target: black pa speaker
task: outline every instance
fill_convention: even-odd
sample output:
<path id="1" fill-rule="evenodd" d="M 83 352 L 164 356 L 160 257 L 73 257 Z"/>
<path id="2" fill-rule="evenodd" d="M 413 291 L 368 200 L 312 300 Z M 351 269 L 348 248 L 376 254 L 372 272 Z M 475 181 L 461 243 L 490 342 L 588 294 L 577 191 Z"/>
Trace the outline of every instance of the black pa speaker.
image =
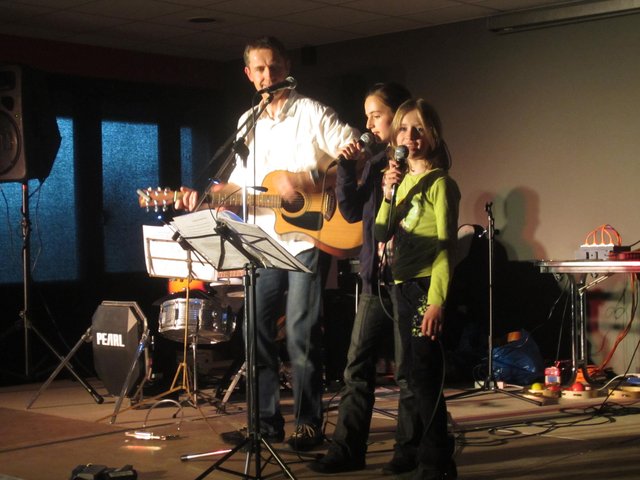
<path id="1" fill-rule="evenodd" d="M 136 302 L 126 302 L 104 301 L 98 307 L 92 318 L 92 341 L 95 372 L 110 394 L 119 396 L 135 359 L 142 336 L 147 328 L 147 321 Z M 135 369 L 128 389 L 124 396 L 131 396 L 147 373 L 149 362 L 146 347 L 135 365 Z"/>
<path id="2" fill-rule="evenodd" d="M 49 96 L 46 79 L 43 73 L 22 66 L 12 65 L 0 65 L 0 182 L 21 182 L 31 179 L 43 180 L 49 175 L 60 145 L 61 138 Z"/>

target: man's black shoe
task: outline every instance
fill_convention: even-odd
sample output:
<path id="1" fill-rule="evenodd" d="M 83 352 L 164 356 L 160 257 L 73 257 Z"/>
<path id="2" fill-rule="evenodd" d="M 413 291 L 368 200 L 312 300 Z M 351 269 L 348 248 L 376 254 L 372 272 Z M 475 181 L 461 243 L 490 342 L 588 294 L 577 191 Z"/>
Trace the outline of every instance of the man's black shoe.
<path id="1" fill-rule="evenodd" d="M 301 424 L 296 427 L 296 430 L 287 441 L 288 445 L 295 451 L 308 451 L 322 444 L 324 440 L 324 436 L 319 428 L 309 424 Z"/>
<path id="2" fill-rule="evenodd" d="M 315 461 L 311 462 L 308 466 L 314 472 L 326 474 L 331 474 L 361 470 L 365 468 L 365 459 L 356 459 L 348 457 L 339 450 L 330 448 L 326 455 Z"/>

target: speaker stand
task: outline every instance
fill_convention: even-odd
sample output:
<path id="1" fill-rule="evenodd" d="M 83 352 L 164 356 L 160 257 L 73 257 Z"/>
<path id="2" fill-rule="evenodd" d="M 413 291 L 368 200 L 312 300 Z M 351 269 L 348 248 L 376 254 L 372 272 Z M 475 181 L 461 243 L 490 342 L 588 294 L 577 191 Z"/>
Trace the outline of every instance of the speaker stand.
<path id="1" fill-rule="evenodd" d="M 82 338 L 67 357 L 63 358 L 46 338 L 31 322 L 30 315 L 32 277 L 31 276 L 31 255 L 30 248 L 31 226 L 29 211 L 29 192 L 28 179 L 22 183 L 22 204 L 21 211 L 22 219 L 21 223 L 22 229 L 23 297 L 23 308 L 20 314 L 20 318 L 15 327 L 22 326 L 24 337 L 24 360 L 25 376 L 28 380 L 33 374 L 31 366 L 31 350 L 30 333 L 34 333 L 61 363 L 47 381 L 45 386 L 39 390 L 38 395 L 45 389 L 62 368 L 66 368 L 94 399 L 98 403 L 102 403 L 103 399 L 90 384 L 77 373 L 69 362 L 70 359 L 81 344 Z M 37 397 L 37 394 L 28 405 L 27 409 L 31 406 Z"/>

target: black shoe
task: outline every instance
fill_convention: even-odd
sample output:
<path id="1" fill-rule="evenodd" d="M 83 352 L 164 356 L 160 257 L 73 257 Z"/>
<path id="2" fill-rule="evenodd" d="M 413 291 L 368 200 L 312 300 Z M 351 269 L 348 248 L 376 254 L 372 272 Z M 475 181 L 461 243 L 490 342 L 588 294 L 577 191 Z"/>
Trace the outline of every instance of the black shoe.
<path id="1" fill-rule="evenodd" d="M 245 426 L 238 430 L 228 432 L 224 432 L 220 434 L 221 438 L 224 443 L 231 445 L 236 446 L 240 444 L 245 441 L 248 435 L 248 428 Z M 266 440 L 271 443 L 279 443 L 283 442 L 284 438 L 284 431 L 280 431 L 268 432 L 262 432 L 262 437 Z"/>
<path id="2" fill-rule="evenodd" d="M 342 453 L 340 450 L 331 450 L 330 448 L 326 455 L 322 456 L 321 458 L 310 463 L 308 466 L 314 472 L 326 474 L 331 474 L 361 470 L 362 470 L 366 467 L 364 458 L 359 459 L 351 458 Z"/>
<path id="3" fill-rule="evenodd" d="M 410 460 L 405 457 L 394 456 L 389 462 L 382 467 L 382 471 L 384 475 L 399 475 L 416 469 L 416 464 L 415 460 Z"/>
<path id="4" fill-rule="evenodd" d="M 296 427 L 296 431 L 291 435 L 287 441 L 288 445 L 294 450 L 299 451 L 308 451 L 322 444 L 324 439 L 323 435 L 319 428 L 309 424 L 301 424 Z"/>

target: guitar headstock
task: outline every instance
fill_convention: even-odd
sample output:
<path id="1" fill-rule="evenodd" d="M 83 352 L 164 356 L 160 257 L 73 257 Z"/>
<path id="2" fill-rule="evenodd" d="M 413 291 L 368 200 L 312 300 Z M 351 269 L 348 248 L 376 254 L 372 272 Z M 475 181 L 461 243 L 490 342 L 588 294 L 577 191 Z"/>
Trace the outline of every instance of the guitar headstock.
<path id="1" fill-rule="evenodd" d="M 156 211 L 163 210 L 161 211 L 166 211 L 169 206 L 174 204 L 183 195 L 178 191 L 174 191 L 167 188 L 163 189 L 159 187 L 154 189 L 150 187 L 146 189 L 138 189 L 137 192 L 139 199 L 139 206 L 148 210 L 152 208 Z"/>

